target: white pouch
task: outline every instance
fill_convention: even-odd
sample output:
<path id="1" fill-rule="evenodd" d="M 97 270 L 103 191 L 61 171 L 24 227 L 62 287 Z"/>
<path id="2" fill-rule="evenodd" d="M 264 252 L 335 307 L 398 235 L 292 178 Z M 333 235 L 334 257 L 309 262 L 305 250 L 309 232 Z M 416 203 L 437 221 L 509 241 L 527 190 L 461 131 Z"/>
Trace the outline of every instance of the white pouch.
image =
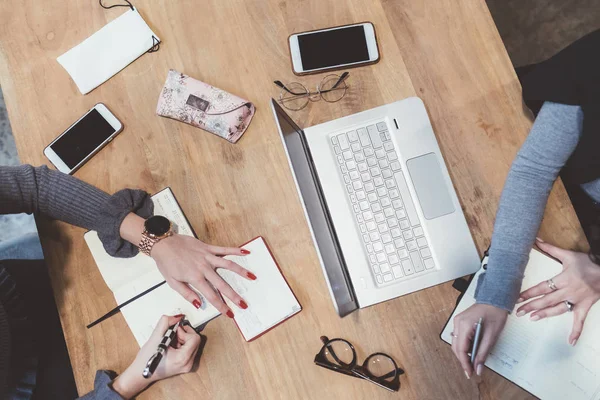
<path id="1" fill-rule="evenodd" d="M 132 8 L 119 17 L 109 23 L 81 43 L 57 58 L 57 60 L 68 72 L 82 94 L 86 94 L 109 79 L 136 59 L 161 42 L 157 35 L 150 29 L 136 9 Z"/>

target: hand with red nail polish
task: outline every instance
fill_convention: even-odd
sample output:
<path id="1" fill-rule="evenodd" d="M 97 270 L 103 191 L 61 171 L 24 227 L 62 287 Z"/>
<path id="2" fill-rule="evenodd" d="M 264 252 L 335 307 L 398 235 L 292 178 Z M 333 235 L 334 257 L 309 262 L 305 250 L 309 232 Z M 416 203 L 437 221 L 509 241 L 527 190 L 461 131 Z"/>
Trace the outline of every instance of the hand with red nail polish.
<path id="1" fill-rule="evenodd" d="M 223 259 L 225 255 L 245 256 L 251 253 L 247 249 L 231 248 L 209 245 L 189 236 L 175 234 L 156 243 L 152 249 L 151 255 L 154 259 L 160 271 L 169 285 L 197 308 L 201 308 L 201 299 L 196 290 L 223 315 L 228 313 L 229 309 L 215 289 L 241 308 L 245 300 L 215 271 L 219 268 L 227 269 L 249 280 L 255 280 L 256 276 L 233 261 Z"/>

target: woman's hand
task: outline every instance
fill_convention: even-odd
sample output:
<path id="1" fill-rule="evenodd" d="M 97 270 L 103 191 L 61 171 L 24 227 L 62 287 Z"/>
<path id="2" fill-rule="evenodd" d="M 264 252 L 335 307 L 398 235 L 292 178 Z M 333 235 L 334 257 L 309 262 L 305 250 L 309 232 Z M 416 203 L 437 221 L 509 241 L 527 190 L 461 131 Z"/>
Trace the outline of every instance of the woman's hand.
<path id="1" fill-rule="evenodd" d="M 490 351 L 495 344 L 501 331 L 504 327 L 507 319 L 508 311 L 489 305 L 483 304 L 475 304 L 454 317 L 452 348 L 454 353 L 460 362 L 469 380 L 475 370 L 477 375 L 481 375 L 484 363 Z M 471 364 L 470 357 L 467 352 L 470 352 L 475 331 L 475 324 L 483 317 L 484 324 L 474 364 Z"/>
<path id="2" fill-rule="evenodd" d="M 538 238 L 537 245 L 540 249 L 562 262 L 563 266 L 563 271 L 552 279 L 557 290 L 551 289 L 550 281 L 545 281 L 521 293 L 519 303 L 530 299 L 537 298 L 518 308 L 517 313 L 519 317 L 531 313 L 530 318 L 535 321 L 545 318 L 559 315 L 568 311 L 565 301 L 572 303 L 574 316 L 573 328 L 568 340 L 569 344 L 574 346 L 579 338 L 583 329 L 584 322 L 590 309 L 600 298 L 600 266 L 592 262 L 587 254 L 562 249 L 544 242 Z"/>
<path id="3" fill-rule="evenodd" d="M 216 271 L 217 267 L 227 269 L 249 280 L 255 280 L 256 276 L 236 263 L 220 256 L 231 255 L 241 256 L 249 254 L 247 250 L 236 248 L 231 248 L 208 245 L 193 237 L 175 234 L 156 243 L 152 249 L 151 255 L 155 260 L 160 271 L 169 285 L 197 308 L 201 306 L 200 296 L 188 285 L 191 285 L 205 296 L 208 301 L 223 314 L 233 318 L 233 313 L 213 288 L 214 287 L 236 304 L 243 309 L 247 308 L 247 304 Z"/>
<path id="4" fill-rule="evenodd" d="M 158 345 L 168 328 L 181 320 L 183 316 L 169 317 L 164 315 L 159 321 L 150 338 L 140 350 L 132 364 L 120 375 L 116 378 L 112 385 L 114 390 L 126 399 L 134 397 L 153 382 L 180 374 L 187 373 L 191 371 L 201 340 L 200 336 L 191 328 L 187 326 L 179 326 L 176 339 L 166 353 L 153 375 L 147 379 L 142 376 L 142 372 L 151 356 L 156 352 Z"/>

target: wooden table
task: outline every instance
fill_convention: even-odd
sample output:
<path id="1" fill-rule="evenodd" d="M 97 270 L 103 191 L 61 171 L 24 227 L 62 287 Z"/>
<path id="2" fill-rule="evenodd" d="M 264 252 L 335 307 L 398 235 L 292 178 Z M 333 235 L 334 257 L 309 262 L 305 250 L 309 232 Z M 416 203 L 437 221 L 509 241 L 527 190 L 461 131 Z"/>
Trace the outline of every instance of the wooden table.
<path id="1" fill-rule="evenodd" d="M 290 33 L 369 20 L 376 26 L 382 58 L 378 64 L 351 70 L 348 95 L 338 104 L 316 103 L 292 115 L 300 125 L 311 125 L 416 95 L 424 100 L 480 253 L 488 246 L 499 196 L 508 169 L 531 124 L 522 107 L 520 86 L 484 0 L 372 0 L 235 1 L 139 0 L 133 2 L 163 41 L 159 53 L 146 54 L 91 93 L 83 97 L 55 58 L 124 12 L 124 7 L 104 11 L 95 0 L 0 2 L 0 79 L 22 163 L 47 164 L 41 150 L 58 134 L 97 102 L 105 102 L 125 124 L 124 132 L 77 173 L 78 177 L 111 193 L 125 187 L 137 187 L 153 192 L 170 185 L 202 241 L 234 246 L 260 234 L 266 238 L 304 309 L 300 314 L 253 343 L 245 343 L 232 321 L 222 317 L 207 326 L 208 343 L 197 372 L 156 384 L 140 398 L 181 399 L 359 399 L 392 398 L 415 399 L 473 399 L 526 398 L 530 395 L 487 370 L 481 382 L 467 381 L 449 346 L 438 337 L 458 295 L 448 283 L 356 312 L 343 319 L 337 318 L 322 274 L 270 109 L 269 98 L 278 94 L 272 80 L 299 80 L 312 87 L 322 76 L 295 77 L 291 72 L 286 41 Z M 85 325 L 114 306 L 113 296 L 103 281 L 84 242 L 82 229 L 37 219 L 79 392 L 83 393 L 92 388 L 95 369 L 105 368 L 122 371 L 137 353 L 137 345 L 120 314 L 88 331 Z M 155 115 L 156 101 L 170 67 L 254 101 L 258 110 L 246 134 L 236 146 L 200 130 Z M 345 338 L 355 343 L 360 358 L 378 350 L 390 353 L 406 371 L 400 394 L 392 394 L 373 385 L 313 366 L 313 358 L 320 347 L 319 335 Z M 586 242 L 560 182 L 551 196 L 541 234 L 546 239 L 568 248 Z"/>

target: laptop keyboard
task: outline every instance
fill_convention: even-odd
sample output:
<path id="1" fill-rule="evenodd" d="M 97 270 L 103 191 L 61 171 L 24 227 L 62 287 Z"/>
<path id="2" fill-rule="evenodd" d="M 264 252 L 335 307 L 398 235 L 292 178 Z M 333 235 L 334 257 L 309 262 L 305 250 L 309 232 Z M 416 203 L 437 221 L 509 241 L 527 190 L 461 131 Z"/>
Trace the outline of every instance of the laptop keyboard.
<path id="1" fill-rule="evenodd" d="M 385 121 L 365 127 L 331 137 L 331 143 L 346 189 L 347 196 L 352 206 L 362 239 L 377 286 L 384 286 L 428 271 L 435 267 L 428 244 L 411 196 Z"/>

